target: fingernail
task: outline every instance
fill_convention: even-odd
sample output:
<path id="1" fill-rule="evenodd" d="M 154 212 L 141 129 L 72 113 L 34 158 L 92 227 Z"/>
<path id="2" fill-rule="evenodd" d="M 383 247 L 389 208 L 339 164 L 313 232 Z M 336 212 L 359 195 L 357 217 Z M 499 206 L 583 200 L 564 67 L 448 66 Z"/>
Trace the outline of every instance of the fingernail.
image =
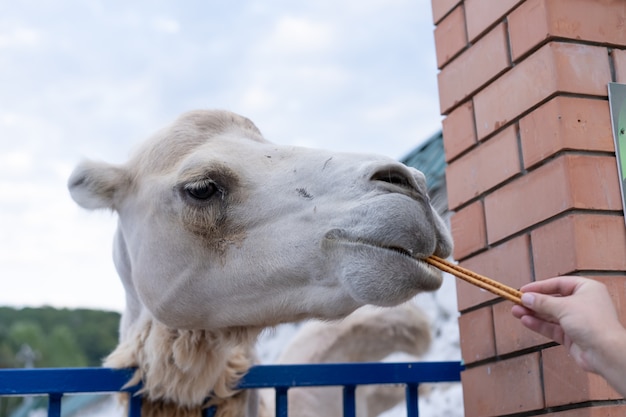
<path id="1" fill-rule="evenodd" d="M 523 293 L 521 297 L 522 304 L 528 307 L 532 307 L 533 304 L 535 299 L 534 295 L 533 295 L 529 293 Z"/>

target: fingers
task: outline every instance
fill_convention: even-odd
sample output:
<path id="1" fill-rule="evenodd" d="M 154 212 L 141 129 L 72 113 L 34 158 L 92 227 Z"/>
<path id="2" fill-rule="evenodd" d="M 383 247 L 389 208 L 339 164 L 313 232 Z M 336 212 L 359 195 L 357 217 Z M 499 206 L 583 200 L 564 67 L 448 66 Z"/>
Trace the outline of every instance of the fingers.
<path id="1" fill-rule="evenodd" d="M 564 334 L 562 329 L 560 325 L 546 321 L 531 315 L 525 315 L 520 318 L 521 323 L 526 327 L 535 332 L 555 341 L 560 344 L 563 344 L 564 338 Z"/>
<path id="2" fill-rule="evenodd" d="M 522 306 L 518 305 L 514 305 L 511 309 L 511 312 L 514 317 L 518 319 L 526 315 L 531 315 L 532 311 Z"/>
<path id="3" fill-rule="evenodd" d="M 515 305 L 511 308 L 511 312 L 513 316 L 519 319 L 525 316 L 531 316 L 537 318 L 538 320 L 542 320 L 551 323 L 556 323 L 554 319 L 551 315 L 542 314 L 530 309 L 519 305 Z"/>
<path id="4" fill-rule="evenodd" d="M 580 284 L 585 281 L 585 279 L 577 276 L 563 276 L 534 282 L 524 285 L 520 290 L 523 292 L 529 292 L 547 294 L 566 296 L 571 295 Z"/>
<path id="5" fill-rule="evenodd" d="M 576 276 L 565 276 L 534 282 L 521 287 L 523 293 L 521 299 L 523 306 L 532 311 L 532 315 L 536 316 L 550 322 L 559 322 L 565 316 L 570 317 L 576 315 L 581 316 L 583 321 L 588 321 L 588 316 L 595 317 L 601 315 L 612 317 L 611 312 L 614 308 L 606 286 L 596 281 Z"/>
<path id="6" fill-rule="evenodd" d="M 534 316 L 547 322 L 558 323 L 571 302 L 569 298 L 581 287 L 590 280 L 575 276 L 563 276 L 534 282 L 526 285 L 521 288 L 522 294 L 521 300 L 524 307 L 531 312 L 527 314 Z M 516 314 L 523 314 L 519 310 Z"/>

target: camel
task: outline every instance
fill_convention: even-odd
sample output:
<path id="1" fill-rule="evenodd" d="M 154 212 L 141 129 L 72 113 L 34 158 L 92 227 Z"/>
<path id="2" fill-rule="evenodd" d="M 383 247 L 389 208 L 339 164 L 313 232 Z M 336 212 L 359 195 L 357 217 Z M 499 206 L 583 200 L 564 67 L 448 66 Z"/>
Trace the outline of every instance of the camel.
<path id="1" fill-rule="evenodd" d="M 217 416 L 253 416 L 263 413 L 257 391 L 236 391 L 236 383 L 254 362 L 254 344 L 261 330 L 283 323 L 315 318 L 330 322 L 341 319 L 363 306 L 391 307 L 401 305 L 421 291 L 436 291 L 442 283 L 442 274 L 421 260 L 430 255 L 449 257 L 453 245 L 448 230 L 429 202 L 424 174 L 386 157 L 335 152 L 276 145 L 266 140 L 251 120 L 225 110 L 201 110 L 186 113 L 143 143 L 125 165 L 85 160 L 76 167 L 67 182 L 72 198 L 85 209 L 109 209 L 117 213 L 118 225 L 114 238 L 113 259 L 126 293 L 126 306 L 120 325 L 120 342 L 103 365 L 116 368 L 137 367 L 132 383 L 143 381 L 143 416 L 200 416 L 202 408 L 217 404 Z"/>

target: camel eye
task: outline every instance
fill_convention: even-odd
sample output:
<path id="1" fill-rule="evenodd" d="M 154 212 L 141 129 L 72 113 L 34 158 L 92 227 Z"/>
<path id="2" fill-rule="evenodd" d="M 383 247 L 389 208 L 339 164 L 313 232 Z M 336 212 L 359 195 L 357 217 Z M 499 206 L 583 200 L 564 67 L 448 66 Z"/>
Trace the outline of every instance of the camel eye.
<path id="1" fill-rule="evenodd" d="M 191 183 L 185 185 L 184 189 L 187 194 L 193 198 L 199 200 L 206 200 L 210 198 L 217 193 L 219 189 L 216 184 L 212 181 L 208 180 L 202 180 Z"/>

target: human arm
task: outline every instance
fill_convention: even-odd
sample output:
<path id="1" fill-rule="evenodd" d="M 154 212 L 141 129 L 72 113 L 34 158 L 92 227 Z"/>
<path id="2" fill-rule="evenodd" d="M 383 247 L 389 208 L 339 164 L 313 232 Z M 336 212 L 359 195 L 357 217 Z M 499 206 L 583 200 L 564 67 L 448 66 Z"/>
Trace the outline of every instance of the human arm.
<path id="1" fill-rule="evenodd" d="M 626 331 L 620 322 L 606 286 L 594 280 L 575 276 L 564 276 L 527 284 L 521 288 L 523 306 L 513 306 L 512 313 L 515 317 L 519 318 L 524 326 L 565 346 L 578 365 L 584 370 L 602 375 L 617 391 L 626 397 Z"/>

